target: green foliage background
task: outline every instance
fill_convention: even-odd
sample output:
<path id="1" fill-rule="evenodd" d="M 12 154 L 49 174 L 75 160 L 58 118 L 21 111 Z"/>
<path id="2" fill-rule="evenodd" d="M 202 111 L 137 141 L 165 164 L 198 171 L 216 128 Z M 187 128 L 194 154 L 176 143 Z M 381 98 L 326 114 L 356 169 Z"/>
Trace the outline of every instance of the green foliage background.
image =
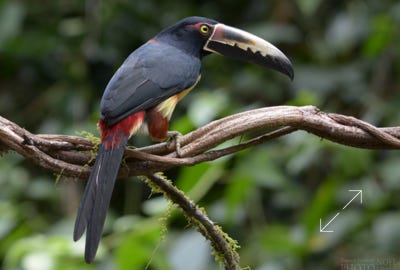
<path id="1" fill-rule="evenodd" d="M 351 115 L 379 126 L 392 126 L 400 124 L 400 3 L 396 1 L 351 0 L 347 1 L 301 0 L 178 1 L 78 0 L 29 1 L 0 0 L 0 114 L 35 133 L 57 133 L 74 135 L 82 130 L 97 134 L 96 125 L 101 95 L 107 82 L 128 54 L 163 28 L 184 17 L 195 15 L 210 17 L 254 33 L 277 45 L 294 62 L 295 80 L 291 82 L 281 74 L 214 55 L 203 59 L 203 79 L 196 90 L 183 100 L 174 114 L 172 128 L 184 133 L 215 119 L 252 108 L 285 104 L 296 105 L 315 105 L 325 111 Z M 213 162 L 172 170 L 167 173 L 190 197 L 207 210 L 212 219 L 240 243 L 241 266 L 257 270 L 286 269 L 400 269 L 400 155 L 398 151 L 370 151 L 341 146 L 303 132 L 297 133 Z M 0 158 L 0 263 L 3 269 L 169 269 L 224 269 L 213 260 L 208 243 L 187 224 L 182 214 L 152 192 L 138 179 L 118 180 L 97 260 L 90 266 L 83 262 L 84 241 L 73 243 L 72 228 L 84 181 L 57 177 L 9 151 Z M 355 201 L 328 226 L 332 233 L 319 233 L 320 220 L 329 221 L 353 196 L 349 189 L 363 189 L 363 205 Z M 147 138 L 138 136 L 132 144 L 141 145 L 150 143 Z"/>

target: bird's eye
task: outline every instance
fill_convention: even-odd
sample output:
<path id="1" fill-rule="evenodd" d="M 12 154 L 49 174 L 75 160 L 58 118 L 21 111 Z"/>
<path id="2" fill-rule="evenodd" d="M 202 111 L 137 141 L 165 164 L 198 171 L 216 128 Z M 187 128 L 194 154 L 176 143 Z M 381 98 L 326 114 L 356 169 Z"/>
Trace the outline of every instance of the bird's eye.
<path id="1" fill-rule="evenodd" d="M 204 24 L 200 26 L 200 31 L 203 35 L 207 35 L 208 34 L 210 29 L 208 25 Z"/>

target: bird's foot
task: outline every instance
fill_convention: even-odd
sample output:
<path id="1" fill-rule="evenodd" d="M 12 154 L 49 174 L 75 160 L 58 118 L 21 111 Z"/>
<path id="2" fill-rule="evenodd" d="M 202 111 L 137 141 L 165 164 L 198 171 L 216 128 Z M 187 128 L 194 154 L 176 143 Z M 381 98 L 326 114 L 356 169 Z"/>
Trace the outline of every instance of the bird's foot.
<path id="1" fill-rule="evenodd" d="M 174 143 L 175 147 L 175 150 L 178 157 L 182 157 L 181 146 L 180 141 L 182 136 L 183 136 L 180 132 L 176 131 L 168 131 L 167 136 L 169 138 L 167 144 L 168 142 L 168 147 L 170 147 L 170 145 Z"/>

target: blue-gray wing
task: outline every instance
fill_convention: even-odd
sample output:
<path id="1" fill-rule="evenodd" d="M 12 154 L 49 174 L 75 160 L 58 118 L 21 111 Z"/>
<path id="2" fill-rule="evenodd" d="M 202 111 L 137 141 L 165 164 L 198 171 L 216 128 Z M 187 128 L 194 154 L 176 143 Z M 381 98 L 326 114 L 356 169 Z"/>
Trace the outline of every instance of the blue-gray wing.
<path id="1" fill-rule="evenodd" d="M 154 42 L 148 42 L 139 48 L 130 55 L 114 75 L 108 84 L 101 100 L 101 119 L 111 126 L 115 124 L 122 119 L 136 112 L 151 108 L 172 96 L 194 85 L 200 73 L 200 59 L 189 55 L 174 47 L 162 43 Z"/>

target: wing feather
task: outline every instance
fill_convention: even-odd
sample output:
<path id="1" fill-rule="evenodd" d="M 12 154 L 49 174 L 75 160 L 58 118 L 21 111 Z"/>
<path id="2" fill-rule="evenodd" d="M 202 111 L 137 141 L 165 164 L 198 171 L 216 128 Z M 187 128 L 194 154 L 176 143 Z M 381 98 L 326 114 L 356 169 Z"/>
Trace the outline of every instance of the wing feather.
<path id="1" fill-rule="evenodd" d="M 148 42 L 131 54 L 114 75 L 107 86 L 101 102 L 101 117 L 110 127 L 130 114 L 151 108 L 172 96 L 190 87 L 195 84 L 200 73 L 200 59 L 189 55 L 174 47 L 162 43 Z"/>

